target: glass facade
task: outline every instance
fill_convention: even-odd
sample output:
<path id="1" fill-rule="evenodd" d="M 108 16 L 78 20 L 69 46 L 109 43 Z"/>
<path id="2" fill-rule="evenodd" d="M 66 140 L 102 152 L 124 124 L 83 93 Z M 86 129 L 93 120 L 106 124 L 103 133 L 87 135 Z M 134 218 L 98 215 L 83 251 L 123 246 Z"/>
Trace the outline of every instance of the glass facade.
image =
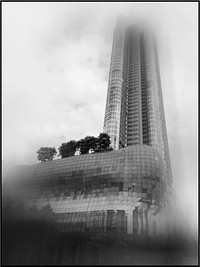
<path id="1" fill-rule="evenodd" d="M 21 198 L 23 195 L 25 209 L 28 210 L 35 208 L 40 211 L 46 207 L 50 208 L 60 232 L 100 232 L 105 233 L 114 232 L 127 235 L 147 235 L 152 236 L 163 235 L 167 233 L 167 224 L 169 220 L 166 212 L 168 205 L 168 200 L 166 192 L 167 185 L 164 178 L 163 165 L 163 160 L 159 153 L 151 147 L 146 145 L 135 145 L 115 151 L 83 155 L 57 160 L 50 162 L 37 164 L 29 167 L 19 172 L 19 177 L 24 187 L 20 186 L 17 191 Z M 17 172 L 14 169 L 15 177 Z M 162 208 L 166 210 L 164 214 Z"/>

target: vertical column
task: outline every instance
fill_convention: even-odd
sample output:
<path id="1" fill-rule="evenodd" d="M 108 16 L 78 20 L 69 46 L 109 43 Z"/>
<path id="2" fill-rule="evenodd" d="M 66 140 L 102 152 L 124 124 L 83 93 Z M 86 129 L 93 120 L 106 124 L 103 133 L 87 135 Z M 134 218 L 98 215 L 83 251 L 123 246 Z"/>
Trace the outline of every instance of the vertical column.
<path id="1" fill-rule="evenodd" d="M 135 209 L 133 212 L 133 234 L 137 235 L 138 233 L 138 209 L 136 206 Z"/>
<path id="2" fill-rule="evenodd" d="M 105 210 L 104 213 L 104 218 L 103 216 L 104 219 L 103 224 L 104 232 L 106 232 L 107 216 L 107 210 Z"/>
<path id="3" fill-rule="evenodd" d="M 127 233 L 129 234 L 133 234 L 133 217 L 132 212 L 133 211 L 129 210 L 127 212 Z"/>
<path id="4" fill-rule="evenodd" d="M 146 231 L 147 231 L 147 225 L 145 212 L 144 210 L 142 214 L 143 214 L 143 230 Z"/>

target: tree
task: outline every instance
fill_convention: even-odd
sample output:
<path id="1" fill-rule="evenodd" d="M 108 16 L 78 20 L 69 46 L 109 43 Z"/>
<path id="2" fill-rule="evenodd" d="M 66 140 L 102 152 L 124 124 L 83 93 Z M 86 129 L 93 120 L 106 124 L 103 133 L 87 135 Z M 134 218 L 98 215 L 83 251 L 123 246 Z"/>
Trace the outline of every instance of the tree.
<path id="1" fill-rule="evenodd" d="M 52 161 L 54 157 L 57 153 L 56 149 L 54 148 L 56 147 L 41 147 L 36 153 L 38 154 L 37 159 L 42 162 Z"/>
<path id="2" fill-rule="evenodd" d="M 90 136 L 86 136 L 85 138 L 81 139 L 78 141 L 72 140 L 66 143 L 62 143 L 60 147 L 58 148 L 60 155 L 62 158 L 74 156 L 76 151 L 79 150 L 80 152 L 80 154 L 86 154 L 90 152 L 88 151 L 95 152 L 101 152 L 114 150 L 110 146 L 111 142 L 110 140 L 110 136 L 106 133 L 100 133 L 98 137 Z"/>
<path id="3" fill-rule="evenodd" d="M 77 146 L 80 150 L 80 154 L 85 154 L 89 153 L 89 150 L 92 149 L 94 151 L 95 150 L 97 146 L 98 140 L 96 137 L 92 136 L 86 136 L 85 138 L 80 140 L 77 142 Z"/>
<path id="4" fill-rule="evenodd" d="M 99 152 L 112 151 L 113 149 L 114 148 L 110 147 L 111 142 L 110 140 L 110 136 L 106 133 L 100 133 L 97 139 L 98 141 L 97 140 L 97 145 L 94 150 L 94 152 Z"/>
<path id="5" fill-rule="evenodd" d="M 100 152 L 111 151 L 113 150 L 111 146 L 110 148 L 111 141 L 110 140 L 110 136 L 106 133 L 100 133 L 98 137 L 97 138 L 93 136 L 87 136 L 83 139 L 82 139 L 77 142 L 77 146 L 80 150 L 80 154 L 85 154 L 89 153 L 89 151 L 91 148 L 92 152 Z"/>
<path id="6" fill-rule="evenodd" d="M 66 143 L 62 143 L 60 147 L 58 148 L 60 155 L 62 158 L 74 156 L 77 149 L 77 142 L 74 140 L 72 140 Z"/>

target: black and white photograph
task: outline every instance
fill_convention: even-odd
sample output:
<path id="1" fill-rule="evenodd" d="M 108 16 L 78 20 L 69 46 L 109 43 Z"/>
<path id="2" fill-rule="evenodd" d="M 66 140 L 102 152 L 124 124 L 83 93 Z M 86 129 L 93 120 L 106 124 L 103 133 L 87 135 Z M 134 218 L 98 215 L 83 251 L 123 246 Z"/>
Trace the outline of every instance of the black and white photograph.
<path id="1" fill-rule="evenodd" d="M 2 219 L 2 265 L 162 265 L 198 265 L 198 137 L 198 97 L 198 2 L 2 2 Z"/>

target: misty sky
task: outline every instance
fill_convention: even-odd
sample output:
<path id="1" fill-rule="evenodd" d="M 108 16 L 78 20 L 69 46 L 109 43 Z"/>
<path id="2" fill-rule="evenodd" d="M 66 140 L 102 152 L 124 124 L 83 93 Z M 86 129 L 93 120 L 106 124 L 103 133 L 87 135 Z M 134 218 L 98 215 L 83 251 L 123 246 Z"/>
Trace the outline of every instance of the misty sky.
<path id="1" fill-rule="evenodd" d="M 38 162 L 36 151 L 42 146 L 51 146 L 57 149 L 62 143 L 73 139 L 77 140 L 88 135 L 97 136 L 103 129 L 103 125 L 113 33 L 116 15 L 121 14 L 134 18 L 140 17 L 148 21 L 152 26 L 157 36 L 157 41 L 166 120 L 177 204 L 188 217 L 192 227 L 196 228 L 197 214 L 197 3 L 60 3 L 4 3 L 3 8 L 3 157 L 4 164 L 33 164 Z"/>

